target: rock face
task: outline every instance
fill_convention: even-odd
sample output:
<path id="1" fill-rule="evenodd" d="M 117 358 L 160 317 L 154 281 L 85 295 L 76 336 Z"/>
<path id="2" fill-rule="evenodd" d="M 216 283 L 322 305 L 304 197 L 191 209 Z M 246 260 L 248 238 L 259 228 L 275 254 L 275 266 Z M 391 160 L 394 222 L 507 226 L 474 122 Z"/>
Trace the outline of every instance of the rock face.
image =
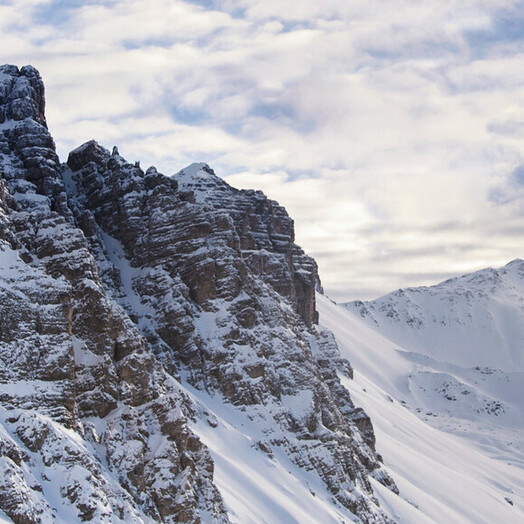
<path id="1" fill-rule="evenodd" d="M 339 357 L 333 335 L 316 327 L 315 289 L 319 284 L 316 265 L 294 242 L 293 223 L 283 208 L 257 191 L 238 191 L 216 176 L 206 164 L 194 165 L 171 177 L 127 163 L 114 148 L 112 154 L 92 140 L 70 153 L 67 164 L 60 165 L 45 121 L 43 84 L 35 68 L 0 67 L 0 438 L 1 457 L 0 508 L 14 523 L 89 520 L 100 522 L 229 522 L 228 510 L 213 479 L 214 459 L 195 432 L 200 419 L 214 426 L 221 424 L 191 391 L 216 397 L 249 417 L 261 430 L 260 454 L 281 450 L 292 462 L 322 481 L 327 491 L 352 517 L 364 522 L 387 522 L 370 487 L 369 475 L 396 491 L 395 485 L 376 461 L 372 425 L 363 411 L 355 407 L 337 374 L 352 375 L 349 364 Z"/>
<path id="2" fill-rule="evenodd" d="M 207 450 L 187 426 L 187 417 L 193 415 L 194 407 L 151 352 L 147 342 L 120 306 L 109 296 L 100 279 L 99 269 L 82 229 L 77 228 L 67 202 L 61 167 L 43 117 L 43 86 L 37 72 L 29 66 L 20 70 L 11 66 L 0 70 L 2 114 L 7 116 L 0 131 L 0 170 L 2 177 L 0 296 L 1 320 L 0 343 L 1 374 L 0 397 L 2 401 L 0 444 L 4 473 L 0 487 L 0 507 L 14 522 L 53 522 L 63 511 L 49 500 L 60 501 L 72 506 L 71 520 L 125 521 L 199 522 L 203 513 L 220 523 L 229 521 L 222 500 L 212 481 L 213 463 Z"/>

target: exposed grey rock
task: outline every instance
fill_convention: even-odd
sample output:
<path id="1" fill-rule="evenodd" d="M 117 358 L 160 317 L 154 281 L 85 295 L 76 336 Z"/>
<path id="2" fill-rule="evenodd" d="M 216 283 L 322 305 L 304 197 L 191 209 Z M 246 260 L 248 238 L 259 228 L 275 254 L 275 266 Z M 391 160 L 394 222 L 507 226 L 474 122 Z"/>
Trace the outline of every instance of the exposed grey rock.
<path id="1" fill-rule="evenodd" d="M 186 386 L 218 396 L 260 425 L 265 438 L 257 445 L 263 454 L 281 448 L 295 464 L 320 477 L 335 499 L 363 522 L 387 522 L 368 480 L 370 475 L 397 491 L 377 460 L 371 423 L 362 410 L 355 407 L 337 374 L 352 375 L 350 364 L 340 358 L 333 335 L 316 327 L 315 288 L 320 286 L 315 262 L 294 243 L 293 223 L 283 208 L 257 191 L 238 191 L 219 179 L 206 164 L 193 166 L 172 177 L 126 162 L 115 147 L 111 153 L 92 140 L 72 151 L 66 165 L 60 165 L 45 121 L 43 83 L 34 68 L 0 67 L 0 255 L 5 264 L 0 268 L 0 396 L 0 447 L 6 473 L 0 485 L 0 509 L 19 522 L 50 522 L 58 515 L 53 501 L 63 496 L 73 508 L 74 518 L 94 521 L 229 522 L 227 511 L 213 480 L 214 465 L 209 452 L 188 425 L 205 416 L 213 428 L 218 424 L 186 394 Z M 52 482 L 53 472 L 60 472 L 61 483 Z"/>
<path id="2" fill-rule="evenodd" d="M 114 297 L 129 312 L 169 369 L 183 375 L 194 387 L 220 392 L 225 400 L 249 412 L 266 430 L 268 444 L 282 447 L 298 465 L 318 472 L 337 499 L 357 514 L 368 512 L 366 496 L 374 500 L 367 476 L 370 472 L 394 490 L 394 484 L 379 467 L 374 452 L 374 437 L 370 420 L 361 409 L 355 409 L 336 372 L 352 373 L 348 363 L 340 359 L 333 336 L 312 326 L 317 265 L 294 244 L 293 224 L 284 209 L 258 192 L 235 190 L 221 180 L 205 165 L 189 175 L 186 171 L 170 179 L 151 169 L 145 172 L 91 141 L 69 154 L 67 175 L 70 200 L 79 222 L 90 224 L 85 233 L 111 288 L 116 290 Z M 299 395 L 310 396 L 310 408 L 300 411 L 290 409 Z M 193 191 L 193 198 L 187 198 L 187 190 Z"/>
<path id="3" fill-rule="evenodd" d="M 239 238 L 239 246 L 246 264 L 249 268 L 289 301 L 308 326 L 318 322 L 315 306 L 315 288 L 320 286 L 316 262 L 305 254 L 294 242 L 294 224 L 285 209 L 276 202 L 269 199 L 260 191 L 248 190 L 237 190 L 215 175 L 214 171 L 206 164 L 193 164 L 172 177 L 179 182 L 182 189 L 194 191 L 197 202 L 207 205 L 218 211 L 227 211 L 233 220 L 236 232 Z"/>
<path id="4" fill-rule="evenodd" d="M 46 499 L 67 498 L 79 520 L 140 522 L 148 518 L 165 522 L 199 522 L 202 512 L 220 522 L 229 521 L 220 496 L 212 483 L 213 463 L 202 443 L 188 428 L 187 419 L 195 409 L 157 360 L 125 311 L 107 295 L 84 233 L 73 225 L 73 216 L 67 204 L 62 173 L 43 115 L 43 87 L 34 69 L 2 68 L 3 111 L 10 123 L 0 130 L 1 214 L 2 266 L 0 270 L 0 360 L 0 395 L 4 433 L 1 440 L 11 451 L 5 459 L 6 476 L 0 486 L 0 508 L 16 522 L 51 522 L 57 512 Z M 34 471 L 40 463 L 43 473 L 27 482 L 27 471 Z M 58 485 L 54 480 L 58 472 L 62 481 Z"/>

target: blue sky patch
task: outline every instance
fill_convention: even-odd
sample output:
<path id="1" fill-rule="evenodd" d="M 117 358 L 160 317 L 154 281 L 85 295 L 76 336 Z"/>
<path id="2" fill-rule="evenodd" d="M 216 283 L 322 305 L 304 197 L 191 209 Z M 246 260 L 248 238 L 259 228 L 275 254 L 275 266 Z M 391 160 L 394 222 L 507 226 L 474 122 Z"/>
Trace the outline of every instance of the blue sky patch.
<path id="1" fill-rule="evenodd" d="M 117 0 L 85 0 L 56 0 L 52 2 L 44 5 L 36 6 L 33 12 L 33 21 L 38 24 L 59 26 L 67 23 L 70 19 L 73 12 L 82 7 L 92 5 L 103 5 L 110 6 L 115 4 Z"/>
<path id="2" fill-rule="evenodd" d="M 172 104 L 169 108 L 169 113 L 174 120 L 179 123 L 191 125 L 201 124 L 210 119 L 206 111 L 198 109 L 192 109 L 184 108 L 180 106 Z"/>
<path id="3" fill-rule="evenodd" d="M 520 165 L 514 170 L 513 175 L 513 179 L 515 183 L 519 186 L 524 186 L 524 165 Z"/>
<path id="4" fill-rule="evenodd" d="M 524 43 L 524 2 L 518 2 L 514 7 L 497 10 L 492 14 L 492 26 L 488 29 L 466 31 L 464 34 L 476 58 L 480 58 L 488 54 L 491 48 L 498 44 L 505 44 L 519 42 Z"/>

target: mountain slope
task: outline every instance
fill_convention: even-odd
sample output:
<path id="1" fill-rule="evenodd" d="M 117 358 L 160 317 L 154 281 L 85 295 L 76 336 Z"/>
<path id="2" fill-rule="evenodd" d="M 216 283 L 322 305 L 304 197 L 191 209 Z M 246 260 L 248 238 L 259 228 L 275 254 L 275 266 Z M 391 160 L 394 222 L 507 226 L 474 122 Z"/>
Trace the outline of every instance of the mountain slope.
<path id="1" fill-rule="evenodd" d="M 43 82 L 33 67 L 0 67 L 0 328 L 0 514 L 17 522 L 272 522 L 276 520 L 307 522 L 310 516 L 324 522 L 391 522 L 379 504 L 371 481 L 397 493 L 396 486 L 381 465 L 374 450 L 375 438 L 368 416 L 354 404 L 340 377 L 351 377 L 350 363 L 341 358 L 332 334 L 315 325 L 316 264 L 294 243 L 293 223 L 283 208 L 256 191 L 239 191 L 224 183 L 206 165 L 193 166 L 171 177 L 127 163 L 115 147 L 111 153 L 92 140 L 72 151 L 66 164 L 60 164 L 45 120 Z"/>
<path id="2" fill-rule="evenodd" d="M 369 302 L 354 302 L 339 307 L 320 295 L 317 299 L 322 325 L 333 331 L 342 355 L 351 360 L 354 367 L 354 381 L 342 381 L 354 398 L 371 416 L 377 437 L 377 450 L 384 456 L 386 465 L 408 504 L 400 504 L 385 491 L 382 503 L 393 517 L 403 522 L 523 522 L 524 516 L 524 371 L 520 366 L 524 347 L 519 341 L 523 330 L 524 262 L 517 260 L 498 270 L 489 269 L 447 281 L 434 287 L 403 290 Z"/>
<path id="3" fill-rule="evenodd" d="M 491 367 L 508 371 L 524 371 L 524 269 L 524 261 L 517 259 L 498 269 L 489 268 L 470 274 L 448 280 L 435 286 L 401 289 L 372 301 L 358 301 L 347 303 L 345 307 L 361 316 L 368 324 L 378 326 L 381 332 L 392 340 L 406 348 L 434 358 L 461 366 L 472 366 Z"/>

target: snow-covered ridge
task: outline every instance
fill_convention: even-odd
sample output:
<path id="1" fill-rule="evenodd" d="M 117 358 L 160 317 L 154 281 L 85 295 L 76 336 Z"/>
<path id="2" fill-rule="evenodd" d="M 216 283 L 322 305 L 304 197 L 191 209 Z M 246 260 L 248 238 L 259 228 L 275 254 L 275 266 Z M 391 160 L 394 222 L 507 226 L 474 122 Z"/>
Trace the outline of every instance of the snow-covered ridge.
<path id="1" fill-rule="evenodd" d="M 347 309 L 359 315 L 370 325 L 376 325 L 384 335 L 403 347 L 443 361 L 466 367 L 478 366 L 489 367 L 506 371 L 524 371 L 524 261 L 517 259 L 498 269 L 488 268 L 474 273 L 451 279 L 434 286 L 399 290 L 372 301 L 356 301 L 344 304 Z"/>

